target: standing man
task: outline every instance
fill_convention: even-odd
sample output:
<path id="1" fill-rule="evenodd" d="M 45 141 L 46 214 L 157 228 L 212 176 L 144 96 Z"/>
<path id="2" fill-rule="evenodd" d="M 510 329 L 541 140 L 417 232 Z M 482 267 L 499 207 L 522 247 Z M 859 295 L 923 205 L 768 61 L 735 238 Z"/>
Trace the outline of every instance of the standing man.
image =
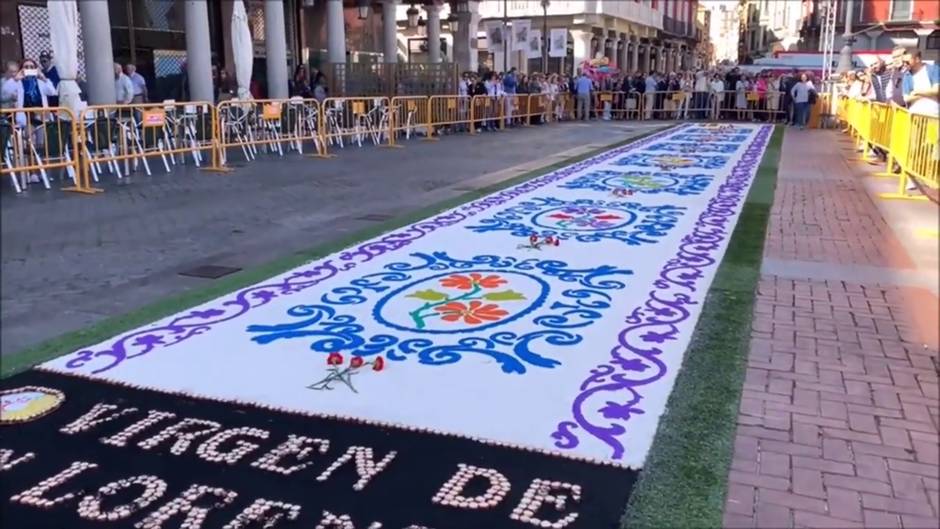
<path id="1" fill-rule="evenodd" d="M 148 102 L 148 92 L 145 78 L 136 71 L 136 66 L 133 64 L 127 64 L 125 67 L 125 71 L 127 76 L 131 82 L 133 89 L 133 97 L 132 102 L 135 104 L 144 103 Z"/>
<path id="2" fill-rule="evenodd" d="M 658 82 L 654 72 L 650 71 L 648 73 L 644 83 L 644 115 L 647 120 L 652 119 L 654 110 L 656 106 L 656 101 Z"/>
<path id="3" fill-rule="evenodd" d="M 121 65 L 114 62 L 115 87 L 116 104 L 123 105 L 132 103 L 133 99 L 133 86 L 129 78 L 123 73 Z"/>
<path id="4" fill-rule="evenodd" d="M 593 89 L 593 83 L 584 70 L 582 70 L 581 74 L 576 83 L 577 109 L 577 118 L 581 120 L 587 120 L 589 116 L 591 97 Z"/>
<path id="5" fill-rule="evenodd" d="M 505 113 L 506 117 L 505 122 L 505 126 L 512 126 L 512 111 L 514 106 L 515 100 L 514 96 L 517 92 L 518 83 L 516 75 L 516 67 L 512 67 L 507 74 L 503 77 L 502 82 L 503 93 L 509 96 L 505 98 Z"/>
<path id="6" fill-rule="evenodd" d="M 912 114 L 917 114 L 937 118 L 940 114 L 940 103 L 938 103 L 938 97 L 940 85 L 940 68 L 935 64 L 929 64 L 922 61 L 922 51 L 916 49 L 907 51 L 904 59 L 907 69 L 902 81 L 904 100 Z"/>
<path id="7" fill-rule="evenodd" d="M 52 52 L 47 50 L 40 53 L 39 59 L 41 68 L 44 75 L 53 85 L 57 89 L 60 79 L 57 69 L 53 64 Z M 59 99 L 57 95 L 48 97 L 48 103 L 50 107 L 55 107 L 59 105 Z"/>

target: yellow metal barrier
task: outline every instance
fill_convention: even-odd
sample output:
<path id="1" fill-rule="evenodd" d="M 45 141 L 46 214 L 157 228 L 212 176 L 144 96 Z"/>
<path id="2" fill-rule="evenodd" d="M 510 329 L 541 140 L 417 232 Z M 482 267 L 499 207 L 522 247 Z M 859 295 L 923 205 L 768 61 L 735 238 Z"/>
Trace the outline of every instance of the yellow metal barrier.
<path id="1" fill-rule="evenodd" d="M 471 96 L 438 96 L 428 97 L 427 121 L 428 139 L 435 139 L 434 134 L 440 129 L 465 128 L 472 133 L 474 125 L 471 119 Z"/>
<path id="2" fill-rule="evenodd" d="M 898 176 L 898 190 L 894 193 L 881 193 L 881 198 L 917 200 L 927 200 L 926 196 L 908 194 L 909 178 L 914 178 L 919 184 L 935 190 L 940 188 L 940 120 L 936 117 L 912 114 L 906 109 L 894 105 L 840 97 L 835 113 L 838 118 L 845 121 L 846 127 L 843 131 L 851 135 L 861 148 L 876 147 L 886 152 L 887 161 L 885 170 L 876 176 Z"/>
<path id="3" fill-rule="evenodd" d="M 430 117 L 429 98 L 425 96 L 408 96 L 406 97 L 393 97 L 390 102 L 391 108 L 390 124 L 392 133 L 391 141 L 395 141 L 400 135 L 408 139 L 420 132 L 424 133 L 426 137 L 431 135 L 428 125 Z"/>
<path id="4" fill-rule="evenodd" d="M 82 165 L 83 177 L 87 183 L 92 179 L 97 183 L 105 170 L 121 178 L 141 165 L 147 174 L 151 174 L 150 161 L 158 157 L 167 173 L 171 172 L 171 167 L 184 162 L 187 155 L 191 156 L 194 164 L 199 167 L 203 162 L 203 151 L 214 151 L 215 140 L 214 123 L 214 107 L 206 102 L 179 103 L 167 101 L 162 103 L 127 105 L 99 105 L 86 107 L 80 114 Z"/>
<path id="5" fill-rule="evenodd" d="M 320 116 L 320 106 L 318 100 L 294 98 L 281 100 L 230 100 L 219 103 L 216 108 L 217 124 L 216 132 L 219 163 L 225 165 L 233 149 L 241 154 L 247 162 L 257 158 L 258 154 L 266 152 L 282 156 L 292 150 L 300 154 L 304 153 L 306 143 L 312 143 L 315 156 L 323 154 L 322 142 L 318 132 Z"/>
<path id="6" fill-rule="evenodd" d="M 33 178 L 38 179 L 46 189 L 50 189 L 49 170 L 63 170 L 73 185 L 63 188 L 69 191 L 89 193 L 97 192 L 82 176 L 79 163 L 80 143 L 79 126 L 72 111 L 63 107 L 0 110 L 0 152 L 2 156 L 0 163 L 0 177 L 9 177 L 15 191 L 19 193 L 28 188 Z"/>
<path id="7" fill-rule="evenodd" d="M 501 127 L 504 103 L 495 96 L 478 95 L 472 97 L 471 104 L 471 133 L 475 133 L 478 129 L 489 130 L 495 130 Z"/>
<path id="8" fill-rule="evenodd" d="M 331 146 L 345 148 L 347 143 L 354 143 L 361 147 L 364 141 L 370 141 L 375 145 L 381 145 L 385 142 L 392 142 L 391 111 L 388 98 L 384 97 L 338 97 L 325 99 L 320 108 L 320 135 L 324 152 Z"/>

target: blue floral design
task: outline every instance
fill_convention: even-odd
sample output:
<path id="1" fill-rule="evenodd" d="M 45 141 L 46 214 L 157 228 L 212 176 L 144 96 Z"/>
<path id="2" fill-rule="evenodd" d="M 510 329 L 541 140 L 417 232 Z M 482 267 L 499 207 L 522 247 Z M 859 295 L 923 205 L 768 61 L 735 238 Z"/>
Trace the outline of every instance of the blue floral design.
<path id="1" fill-rule="evenodd" d="M 702 131 L 700 132 L 681 134 L 677 134 L 668 138 L 671 141 L 681 141 L 701 143 L 712 142 L 735 143 L 743 143 L 748 140 L 749 134 L 742 133 L 728 134 L 714 134 Z"/>
<path id="2" fill-rule="evenodd" d="M 699 143 L 685 142 L 670 142 L 655 143 L 645 148 L 646 151 L 660 152 L 679 153 L 683 154 L 688 153 L 713 153 L 730 154 L 735 152 L 739 147 L 738 145 L 722 143 L 711 143 L 703 142 Z"/>
<path id="3" fill-rule="evenodd" d="M 582 199 L 567 201 L 552 197 L 530 199 L 499 212 L 491 218 L 481 220 L 478 225 L 466 226 L 475 233 L 507 232 L 516 237 L 528 237 L 534 234 L 544 237 L 550 236 L 565 240 L 587 243 L 609 240 L 621 241 L 629 245 L 651 244 L 667 234 L 676 224 L 686 208 L 668 205 L 660 206 L 644 206 L 635 202 Z M 588 218 L 593 221 L 582 226 L 566 227 L 562 225 L 551 226 L 545 223 L 548 214 L 576 218 Z M 604 217 L 619 216 L 619 220 Z"/>
<path id="4" fill-rule="evenodd" d="M 464 260 L 451 257 L 445 252 L 410 254 L 411 260 L 385 265 L 384 271 L 364 276 L 324 293 L 316 303 L 297 305 L 287 311 L 288 321 L 269 324 L 255 324 L 247 326 L 247 332 L 256 334 L 251 340 L 263 346 L 278 340 L 302 339 L 312 351 L 324 354 L 339 352 L 366 357 L 381 355 L 393 361 L 415 360 L 421 364 L 436 366 L 458 363 L 465 355 L 477 354 L 493 358 L 504 373 L 524 374 L 529 367 L 552 368 L 561 365 L 561 361 L 545 356 L 544 347 L 575 346 L 584 340 L 579 330 L 593 325 L 611 305 L 611 292 L 626 288 L 625 276 L 631 275 L 633 271 L 608 265 L 590 268 L 571 268 L 563 261 L 480 255 Z M 547 286 L 546 277 L 571 286 L 563 289 L 548 289 L 536 299 L 528 300 L 531 305 L 518 318 L 526 323 L 524 332 L 480 330 L 476 334 L 460 337 L 464 330 L 447 333 L 426 333 L 384 325 L 390 333 L 366 333 L 366 324 L 353 315 L 342 313 L 346 307 L 372 303 L 374 316 L 393 294 L 407 292 L 402 286 L 435 276 L 434 272 L 453 272 L 462 274 L 499 272 L 526 275 Z M 371 326 L 382 325 L 377 319 Z"/>
<path id="5" fill-rule="evenodd" d="M 639 153 L 633 153 L 613 161 L 614 165 L 622 166 L 655 167 L 666 170 L 690 168 L 709 169 L 718 169 L 722 167 L 728 162 L 729 158 L 721 155 L 667 154 Z"/>
<path id="6" fill-rule="evenodd" d="M 640 194 L 652 194 L 667 193 L 681 196 L 700 195 L 712 182 L 715 176 L 707 174 L 685 174 L 662 171 L 629 171 L 599 170 L 587 173 L 560 185 L 563 189 L 587 189 L 604 192 L 611 192 L 622 189 L 627 189 Z"/>

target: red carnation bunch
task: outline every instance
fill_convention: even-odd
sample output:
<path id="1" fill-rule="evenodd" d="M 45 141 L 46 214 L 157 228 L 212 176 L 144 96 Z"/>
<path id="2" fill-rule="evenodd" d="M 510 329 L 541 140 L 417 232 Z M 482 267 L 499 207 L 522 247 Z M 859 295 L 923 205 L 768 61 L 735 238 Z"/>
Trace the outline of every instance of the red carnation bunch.
<path id="1" fill-rule="evenodd" d="M 352 384 L 352 376 L 356 374 L 367 366 L 371 366 L 372 371 L 379 372 L 385 368 L 385 362 L 383 357 L 379 356 L 372 360 L 367 362 L 363 357 L 357 355 L 353 355 L 350 360 L 348 366 L 343 367 L 345 362 L 343 355 L 338 352 L 332 352 L 327 356 L 326 361 L 328 368 L 328 375 L 316 383 L 306 386 L 310 389 L 319 390 L 333 390 L 331 384 L 338 381 L 344 384 L 354 392 L 358 392 Z"/>

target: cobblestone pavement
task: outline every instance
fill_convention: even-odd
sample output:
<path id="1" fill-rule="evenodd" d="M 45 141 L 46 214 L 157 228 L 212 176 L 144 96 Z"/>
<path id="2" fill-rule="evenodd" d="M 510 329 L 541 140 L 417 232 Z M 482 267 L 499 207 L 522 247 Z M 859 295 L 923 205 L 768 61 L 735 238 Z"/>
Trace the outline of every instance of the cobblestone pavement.
<path id="1" fill-rule="evenodd" d="M 889 203 L 873 197 L 873 191 L 891 190 L 894 182 L 880 182 L 866 175 L 872 169 L 846 160 L 852 154 L 833 131 L 787 131 L 753 322 L 751 348 L 740 410 L 724 520 L 724 526 L 774 528 L 807 527 L 933 528 L 938 526 L 938 356 L 937 241 L 916 238 L 917 227 L 937 226 L 937 207 L 929 203 Z"/>
<path id="2" fill-rule="evenodd" d="M 113 176 L 105 176 L 107 193 L 88 198 L 38 188 L 16 197 L 5 183 L 0 198 L 2 214 L 2 353 L 7 354 L 174 294 L 208 284 L 211 280 L 178 276 L 179 272 L 197 265 L 210 264 L 247 268 L 316 246 L 371 225 L 364 215 L 399 215 L 466 192 L 469 188 L 493 183 L 583 152 L 632 137 L 664 125 L 593 122 L 589 124 L 570 123 L 473 136 L 452 136 L 435 143 L 412 141 L 404 149 L 346 148 L 333 160 L 314 160 L 290 154 L 276 161 L 266 157 L 229 174 L 207 173 L 179 166 L 169 175 L 157 163 L 151 164 L 155 175 L 136 174 L 115 185 Z"/>

